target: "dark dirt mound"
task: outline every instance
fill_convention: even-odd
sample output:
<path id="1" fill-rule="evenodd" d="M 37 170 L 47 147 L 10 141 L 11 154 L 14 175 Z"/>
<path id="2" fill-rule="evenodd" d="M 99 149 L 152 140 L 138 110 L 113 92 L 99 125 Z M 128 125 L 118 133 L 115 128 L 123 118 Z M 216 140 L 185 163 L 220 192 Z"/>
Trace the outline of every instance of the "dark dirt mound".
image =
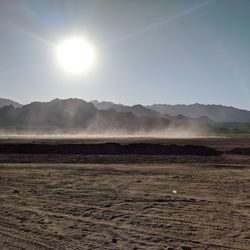
<path id="1" fill-rule="evenodd" d="M 0 144 L 0 154 L 71 154 L 94 155 L 190 155 L 209 156 L 213 156 L 220 155 L 221 152 L 206 146 L 190 145 L 167 145 L 144 143 L 139 143 L 133 144 L 123 145 L 116 143 L 103 143 L 101 144 L 48 144 Z"/>
<path id="2" fill-rule="evenodd" d="M 250 148 L 235 148 L 233 149 L 226 152 L 226 153 L 230 154 L 245 155 L 250 155 Z"/>

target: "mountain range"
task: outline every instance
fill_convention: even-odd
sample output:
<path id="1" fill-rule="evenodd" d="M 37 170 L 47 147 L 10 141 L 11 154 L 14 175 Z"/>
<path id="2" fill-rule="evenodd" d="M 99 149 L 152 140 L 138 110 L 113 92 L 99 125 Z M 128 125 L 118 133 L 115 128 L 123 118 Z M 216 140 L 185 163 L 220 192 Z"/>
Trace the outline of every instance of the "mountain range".
<path id="1" fill-rule="evenodd" d="M 196 104 L 188 105 L 175 105 L 159 104 L 155 104 L 147 107 L 158 112 L 162 114 L 168 113 L 169 115 L 173 115 L 173 116 L 181 114 L 187 116 L 195 118 L 202 116 L 206 116 L 210 119 L 216 122 L 240 122 L 244 123 L 246 122 L 250 122 L 250 111 L 235 108 L 221 105 L 207 105 L 195 103 Z"/>
<path id="2" fill-rule="evenodd" d="M 2 107 L 11 105 L 15 107 L 19 107 L 23 106 L 19 103 L 8 99 L 0 98 L 0 109 Z"/>
<path id="3" fill-rule="evenodd" d="M 108 109 L 98 109 L 93 103 L 78 99 L 68 99 L 64 100 L 56 99 L 49 102 L 35 102 L 19 107 L 15 107 L 10 105 L 0 108 L 0 128 L 6 130 L 37 130 L 45 132 L 52 131 L 68 132 L 75 131 L 91 133 L 135 133 L 139 132 L 143 134 L 150 132 L 156 131 L 161 133 L 167 129 L 178 130 L 182 130 L 185 128 L 186 132 L 192 130 L 190 129 L 197 131 L 209 129 L 209 125 L 204 122 L 203 119 L 195 119 L 182 116 L 173 117 L 168 115 L 164 115 L 139 105 L 134 108 L 129 109 L 123 112 L 112 108 Z"/>
<path id="4" fill-rule="evenodd" d="M 148 133 L 158 133 L 161 135 L 164 133 L 173 133 L 182 131 L 184 134 L 200 134 L 217 132 L 221 130 L 226 133 L 235 129 L 235 124 L 250 122 L 250 111 L 218 105 L 204 105 L 200 104 L 186 105 L 177 105 L 155 104 L 151 106 L 136 105 L 130 106 L 108 102 L 93 101 L 89 102 L 79 99 L 68 99 L 62 100 L 58 99 L 48 102 L 35 102 L 25 105 L 6 99 L 0 99 L 0 128 L 3 130 L 37 130 L 45 132 L 52 131 L 68 132 L 75 131 L 90 133 L 139 133 L 143 134 Z M 233 126 L 227 124 L 230 122 L 234 122 Z M 241 130 L 236 132 L 242 132 Z"/>
<path id="5" fill-rule="evenodd" d="M 206 105 L 197 103 L 189 105 L 179 104 L 175 105 L 163 104 L 156 104 L 145 106 L 140 105 L 128 106 L 123 105 L 105 101 L 99 102 L 95 100 L 91 102 L 99 109 L 114 109 L 120 112 L 132 112 L 136 115 L 160 116 L 159 114 L 163 115 L 176 116 L 181 115 L 186 116 L 191 118 L 195 118 L 206 117 L 211 120 L 218 123 L 229 123 L 233 122 L 250 123 L 250 111 L 222 105 Z"/>

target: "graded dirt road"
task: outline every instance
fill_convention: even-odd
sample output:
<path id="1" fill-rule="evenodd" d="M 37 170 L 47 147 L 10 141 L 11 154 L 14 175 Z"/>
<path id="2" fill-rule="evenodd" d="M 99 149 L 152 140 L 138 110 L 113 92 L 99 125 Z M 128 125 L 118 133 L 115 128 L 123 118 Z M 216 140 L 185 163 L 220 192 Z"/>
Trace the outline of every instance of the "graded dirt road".
<path id="1" fill-rule="evenodd" d="M 249 249 L 250 243 L 250 164 L 190 164 L 99 164 L 2 164 L 0 166 L 0 249 L 125 249 Z"/>

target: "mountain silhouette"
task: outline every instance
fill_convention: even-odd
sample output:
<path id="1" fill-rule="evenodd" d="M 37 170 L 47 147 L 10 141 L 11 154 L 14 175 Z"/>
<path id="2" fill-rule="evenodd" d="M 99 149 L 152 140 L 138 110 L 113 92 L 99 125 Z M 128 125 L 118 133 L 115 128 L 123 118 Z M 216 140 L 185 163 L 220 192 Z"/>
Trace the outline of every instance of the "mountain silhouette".
<path id="1" fill-rule="evenodd" d="M 11 105 L 15 107 L 19 107 L 23 106 L 19 103 L 8 99 L 0 98 L 0 109 L 2 107 Z"/>
<path id="2" fill-rule="evenodd" d="M 106 101 L 99 102 L 95 100 L 91 102 L 99 109 L 108 109 L 112 108 L 118 111 L 123 112 L 131 112 L 138 116 L 144 116 L 144 115 L 148 116 L 157 117 L 162 116 L 170 118 L 177 117 L 180 115 L 192 118 L 199 118 L 208 119 L 207 122 L 211 123 L 211 120 L 218 123 L 237 122 L 247 123 L 250 122 L 250 111 L 222 105 L 206 105 L 197 103 L 189 105 L 179 104 L 175 105 L 163 104 L 155 104 L 146 106 L 138 105 L 130 106 L 126 106 L 121 104 L 117 104 L 110 102 L 104 102 Z"/>
<path id="3" fill-rule="evenodd" d="M 185 128 L 211 127 L 207 120 L 201 119 L 193 119 L 183 116 L 172 117 L 168 115 L 163 115 L 157 112 L 144 107 L 141 105 L 136 105 L 131 107 L 121 106 L 122 108 L 118 110 L 113 108 L 117 106 L 115 105 L 108 109 L 97 109 L 93 103 L 78 99 L 68 99 L 64 100 L 56 99 L 49 102 L 34 102 L 20 107 L 8 106 L 0 108 L 0 127 L 6 129 L 18 129 L 48 131 L 54 131 L 58 130 L 63 131 L 79 131 L 98 132 L 119 131 L 133 133 L 140 131 L 146 132 L 149 131 L 158 131 L 170 128 L 174 129 Z"/>
<path id="4" fill-rule="evenodd" d="M 5 99 L 0 99 L 3 106 L 0 109 L 0 130 L 32 130 L 50 132 L 58 131 L 62 132 L 83 131 L 90 133 L 121 133 L 136 133 L 140 132 L 145 133 L 155 131 L 159 132 L 167 129 L 173 131 L 178 130 L 187 131 L 191 130 L 197 132 L 203 131 L 207 132 L 214 131 L 221 133 L 247 133 L 250 129 L 247 122 L 250 122 L 250 111 L 219 105 L 204 105 L 200 104 L 186 105 L 178 105 L 156 104 L 149 106 L 144 106 L 139 104 L 131 106 L 109 102 L 102 102 L 96 101 L 87 102 L 80 99 L 73 98 L 63 100 L 57 99 L 47 102 L 33 102 L 23 106 L 13 101 Z"/>
<path id="5" fill-rule="evenodd" d="M 112 102 L 108 102 L 104 101 L 103 102 L 99 102 L 96 100 L 92 101 L 91 101 L 97 109 L 104 110 L 113 109 L 119 112 L 124 112 L 122 113 L 130 112 L 139 117 L 145 116 L 152 117 L 161 117 L 162 115 L 158 112 L 156 111 L 139 104 L 131 106 L 127 106 L 122 104 L 116 104 Z"/>
<path id="6" fill-rule="evenodd" d="M 197 104 L 185 105 L 178 104 L 178 105 L 156 104 L 146 107 L 148 108 L 158 112 L 162 114 L 166 113 L 173 116 L 179 115 L 183 115 L 188 116 L 194 118 L 205 116 L 212 120 L 216 122 L 250 122 L 250 111 L 239 109 L 237 108 L 220 105 L 207 105 L 201 104 L 195 103 Z"/>

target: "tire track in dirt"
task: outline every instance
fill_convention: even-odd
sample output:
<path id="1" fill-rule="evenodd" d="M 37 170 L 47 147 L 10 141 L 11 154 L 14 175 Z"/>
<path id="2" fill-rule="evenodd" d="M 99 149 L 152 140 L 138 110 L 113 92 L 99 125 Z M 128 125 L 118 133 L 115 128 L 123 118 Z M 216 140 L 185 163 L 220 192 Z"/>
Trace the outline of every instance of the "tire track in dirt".
<path id="1" fill-rule="evenodd" d="M 60 202 L 60 206 L 63 205 L 64 207 L 63 211 L 69 215 L 74 211 L 74 213 L 78 213 L 84 215 L 88 214 L 88 209 L 93 210 L 93 209 L 98 210 L 97 216 L 100 217 L 105 218 L 108 220 L 112 220 L 118 218 L 122 218 L 130 215 L 134 217 L 140 218 L 142 220 L 151 219 L 151 223 L 157 226 L 157 224 L 165 224 L 169 228 L 170 221 L 176 225 L 177 224 L 181 225 L 182 227 L 186 225 L 187 226 L 192 226 L 192 228 L 198 228 L 203 230 L 211 228 L 221 230 L 226 226 L 218 223 L 208 223 L 206 219 L 200 218 L 199 220 L 199 224 L 195 225 L 197 222 L 191 218 L 187 219 L 181 219 L 175 215 L 175 217 L 171 216 L 159 216 L 154 213 L 150 214 L 145 214 L 134 211 L 125 210 L 117 209 L 113 209 L 84 204 L 84 205 L 77 204 L 64 202 Z M 78 207 L 86 209 L 85 211 L 80 211 L 76 212 L 75 208 Z M 88 215 L 92 217 L 92 219 L 95 219 L 95 214 L 92 213 Z M 163 207 L 165 208 L 157 211 L 162 211 L 166 212 L 167 207 Z M 204 220 L 204 224 L 201 225 L 201 220 Z M 155 212 L 158 208 L 153 208 Z M 194 212 L 194 209 L 188 212 Z M 189 210 L 184 210 L 185 213 Z M 27 197 L 26 200 L 30 200 Z M 66 209 L 70 207 L 70 210 Z M 54 203 L 55 201 L 57 199 L 54 199 Z M 228 225 L 226 223 L 227 227 L 228 229 Z M 5 206 L 7 205 L 5 202 Z M 48 210 L 43 210 L 46 211 Z"/>
<path id="2" fill-rule="evenodd" d="M 156 229 L 155 229 L 151 231 L 145 230 L 144 227 L 143 227 L 136 225 L 136 227 L 132 226 L 128 224 L 118 225 L 115 224 L 102 219 L 96 220 L 93 221 L 93 219 L 80 216 L 74 216 L 63 213 L 57 213 L 48 211 L 44 211 L 36 209 L 29 209 L 25 207 L 19 207 L 23 209 L 23 210 L 35 212 L 38 214 L 42 215 L 46 214 L 52 216 L 61 217 L 72 220 L 81 221 L 89 223 L 101 225 L 101 226 L 112 227 L 118 229 L 118 230 L 123 229 L 130 232 L 133 232 L 133 235 L 137 235 L 138 237 L 142 234 L 149 234 L 148 236 L 153 235 L 159 237 L 173 239 L 177 241 L 179 241 L 179 243 L 189 243 L 200 244 L 204 246 L 205 247 L 209 246 L 214 247 L 219 247 L 227 249 L 231 249 L 232 246 L 228 246 L 226 245 L 208 242 L 205 242 L 197 240 L 193 240 L 185 238 L 175 236 L 170 234 L 171 235 L 162 234 L 162 232 Z M 243 250 L 244 248 L 233 247 L 236 249 Z"/>
<path id="3" fill-rule="evenodd" d="M 171 166 L 171 168 L 160 166 L 124 166 L 121 172 L 117 166 L 107 167 L 64 166 L 59 168 L 47 168 L 36 166 L 35 171 L 28 166 L 16 169 L 10 166 L 10 170 L 5 167 L 0 176 L 0 233 L 4 229 L 10 230 L 11 235 L 27 239 L 56 249 L 130 249 L 134 247 L 146 249 L 152 247 L 165 249 L 169 246 L 177 247 L 183 245 L 188 245 L 196 249 L 248 249 L 249 243 L 247 232 L 249 228 L 247 208 L 247 203 L 242 199 L 247 196 L 250 185 L 250 178 L 247 169 L 234 171 L 231 167 L 230 172 L 225 169 L 212 170 L 206 165 L 206 170 L 199 168 Z M 11 246 L 11 239 L 8 235 L 1 238 L 0 245 Z M 178 195 L 169 195 L 168 191 L 178 186 Z M 12 240 L 12 243 L 21 245 L 21 240 Z M 36 249 L 43 249 L 38 245 Z"/>

